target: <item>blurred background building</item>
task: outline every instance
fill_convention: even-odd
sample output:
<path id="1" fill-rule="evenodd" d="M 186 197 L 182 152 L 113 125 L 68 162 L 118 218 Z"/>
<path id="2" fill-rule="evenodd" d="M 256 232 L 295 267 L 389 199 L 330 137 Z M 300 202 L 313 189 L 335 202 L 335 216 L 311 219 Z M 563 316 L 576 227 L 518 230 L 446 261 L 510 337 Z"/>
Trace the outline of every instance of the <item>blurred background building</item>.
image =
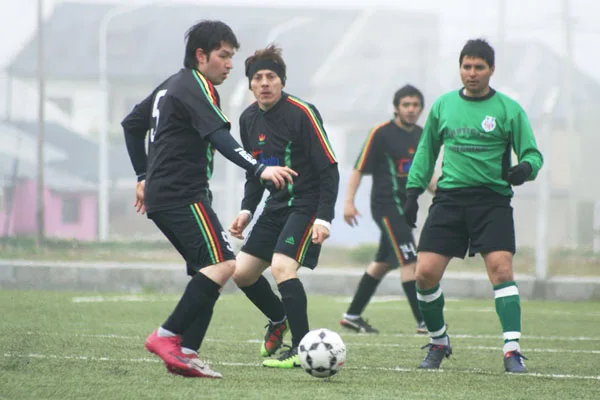
<path id="1" fill-rule="evenodd" d="M 129 2 L 54 2 L 43 22 L 46 97 L 45 146 L 45 235 L 96 241 L 99 233 L 99 146 L 104 116 L 99 49 L 103 28 L 106 33 L 106 70 L 108 102 L 108 239 L 161 237 L 153 225 L 133 210 L 135 179 L 124 144 L 119 121 L 157 85 L 182 66 L 185 30 L 200 19 L 222 19 L 232 27 L 242 44 L 229 79 L 219 87 L 223 109 L 231 120 L 237 137 L 237 117 L 252 100 L 243 71 L 243 60 L 256 49 L 273 42 L 283 46 L 289 78 L 285 90 L 316 105 L 324 118 L 326 129 L 340 161 L 342 177 L 331 243 L 349 246 L 378 240 L 378 230 L 369 217 L 369 178 L 364 179 L 356 201 L 363 218 L 359 231 L 343 224 L 342 213 L 347 178 L 370 127 L 392 117 L 392 94 L 407 82 L 423 90 L 427 102 L 421 125 L 431 104 L 443 92 L 459 88 L 458 55 L 465 40 L 477 36 L 488 38 L 496 50 L 496 70 L 491 86 L 515 98 L 528 113 L 546 159 L 548 185 L 538 182 L 517 188 L 514 203 L 518 244 L 534 247 L 540 217 L 547 218 L 548 240 L 552 247 L 592 247 L 594 232 L 594 205 L 600 198 L 595 171 L 599 171 L 600 82 L 573 59 L 573 30 L 565 5 L 581 11 L 583 1 L 554 1 L 538 19 L 522 21 L 522 14 L 532 15 L 530 1 L 457 2 L 452 14 L 445 2 L 429 0 L 422 7 L 403 1 L 350 2 L 342 9 L 341 2 L 303 5 L 270 2 L 258 7 L 256 2 Z M 37 106 L 37 39 L 34 31 L 3 65 L 4 71 L 0 80 L 0 178 L 3 190 L 0 196 L 0 235 L 33 235 L 35 231 L 35 145 Z M 242 195 L 243 171 L 218 156 L 212 183 L 216 211 L 225 226 L 236 215 Z M 538 213 L 540 191 L 548 187 L 549 199 L 548 215 Z M 565 38 L 560 44 L 549 42 L 548 37 Z M 426 214 L 426 198 L 421 208 L 421 222 Z M 596 4 L 590 14 L 600 15 Z M 477 29 L 467 29 L 471 21 Z"/>

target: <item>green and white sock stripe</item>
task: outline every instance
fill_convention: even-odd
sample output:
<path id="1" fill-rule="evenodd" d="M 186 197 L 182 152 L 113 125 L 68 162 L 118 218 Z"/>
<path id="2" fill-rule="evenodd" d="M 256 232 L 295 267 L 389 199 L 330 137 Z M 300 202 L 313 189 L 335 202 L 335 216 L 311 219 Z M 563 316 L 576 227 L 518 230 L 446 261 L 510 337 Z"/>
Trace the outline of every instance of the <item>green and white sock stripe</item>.
<path id="1" fill-rule="evenodd" d="M 513 341 L 518 341 L 521 336 L 521 318 L 520 297 L 518 287 L 514 281 L 509 281 L 494 286 L 495 304 L 497 313 L 499 317 L 502 326 L 504 342 Z"/>
<path id="2" fill-rule="evenodd" d="M 443 315 L 443 310 L 445 302 L 443 292 L 439 284 L 433 288 L 425 290 L 421 290 L 417 288 L 417 296 L 419 307 L 428 328 L 430 337 L 435 339 L 447 336 L 446 335 L 446 326 Z"/>
<path id="3" fill-rule="evenodd" d="M 417 299 L 420 301 L 424 302 L 429 303 L 433 302 L 439 298 L 443 295 L 441 288 L 438 283 L 433 289 L 423 290 L 417 289 Z"/>

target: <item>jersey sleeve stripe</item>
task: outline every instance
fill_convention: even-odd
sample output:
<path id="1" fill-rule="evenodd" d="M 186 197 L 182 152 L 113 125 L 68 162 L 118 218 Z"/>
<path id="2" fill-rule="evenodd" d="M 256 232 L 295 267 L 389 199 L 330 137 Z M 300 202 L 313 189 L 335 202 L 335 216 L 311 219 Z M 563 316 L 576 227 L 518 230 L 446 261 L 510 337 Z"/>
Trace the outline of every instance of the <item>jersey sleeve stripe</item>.
<path id="1" fill-rule="evenodd" d="M 364 169 L 365 164 L 367 157 L 372 145 L 374 136 L 380 128 L 388 123 L 388 121 L 377 126 L 371 130 L 368 136 L 364 146 L 358 158 L 354 169 L 361 171 Z"/>
<path id="2" fill-rule="evenodd" d="M 228 123 L 230 122 L 226 115 L 222 111 L 218 105 L 216 96 L 214 91 L 214 87 L 209 81 L 204 78 L 202 74 L 195 70 L 192 71 L 192 72 L 201 89 L 203 93 L 207 98 L 217 114 L 224 122 Z"/>
<path id="3" fill-rule="evenodd" d="M 301 109 L 305 113 L 306 113 L 316 133 L 320 143 L 328 158 L 331 163 L 336 163 L 337 161 L 334 153 L 332 149 L 331 145 L 319 120 L 314 113 L 308 104 L 292 96 L 288 96 L 287 101 Z"/>

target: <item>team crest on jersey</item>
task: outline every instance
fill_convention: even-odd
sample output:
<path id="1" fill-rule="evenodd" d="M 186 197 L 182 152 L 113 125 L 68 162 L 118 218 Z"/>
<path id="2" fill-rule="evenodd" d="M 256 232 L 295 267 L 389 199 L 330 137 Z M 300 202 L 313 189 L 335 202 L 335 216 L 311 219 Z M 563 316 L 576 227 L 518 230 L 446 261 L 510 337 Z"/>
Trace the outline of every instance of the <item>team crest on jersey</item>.
<path id="1" fill-rule="evenodd" d="M 490 132 L 494 130 L 496 126 L 496 118 L 491 116 L 486 116 L 482 122 L 481 125 L 484 131 L 486 132 Z"/>
<path id="2" fill-rule="evenodd" d="M 266 139 L 266 135 L 264 134 L 259 134 L 258 139 L 258 144 L 260 145 L 264 145 Z"/>

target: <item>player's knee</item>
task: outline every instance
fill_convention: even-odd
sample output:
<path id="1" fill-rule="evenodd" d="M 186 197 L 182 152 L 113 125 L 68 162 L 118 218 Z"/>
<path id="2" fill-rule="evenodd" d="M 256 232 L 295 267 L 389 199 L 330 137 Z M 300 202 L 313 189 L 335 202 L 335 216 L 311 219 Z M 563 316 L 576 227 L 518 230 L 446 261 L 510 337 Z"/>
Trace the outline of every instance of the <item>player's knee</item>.
<path id="1" fill-rule="evenodd" d="M 367 267 L 367 271 L 366 272 L 372 277 L 376 279 L 381 280 L 389 271 L 392 268 L 390 264 L 378 262 L 373 262 Z"/>
<path id="2" fill-rule="evenodd" d="M 227 277 L 228 280 L 234 273 L 235 271 L 235 260 L 229 260 L 222 263 L 222 271 L 223 275 Z"/>
<path id="3" fill-rule="evenodd" d="M 232 278 L 235 283 L 238 287 L 246 287 L 252 285 L 259 278 L 249 270 L 244 268 L 238 268 L 237 265 L 232 277 Z"/>
<path id="4" fill-rule="evenodd" d="M 439 281 L 438 276 L 440 275 L 431 266 L 421 265 L 417 265 L 415 272 L 415 279 L 417 283 L 417 287 L 423 290 L 433 288 Z"/>
<path id="5" fill-rule="evenodd" d="M 287 280 L 296 278 L 298 277 L 297 273 L 297 269 L 293 266 L 287 265 L 279 265 L 275 264 L 271 266 L 272 274 L 275 280 L 278 284 Z"/>

